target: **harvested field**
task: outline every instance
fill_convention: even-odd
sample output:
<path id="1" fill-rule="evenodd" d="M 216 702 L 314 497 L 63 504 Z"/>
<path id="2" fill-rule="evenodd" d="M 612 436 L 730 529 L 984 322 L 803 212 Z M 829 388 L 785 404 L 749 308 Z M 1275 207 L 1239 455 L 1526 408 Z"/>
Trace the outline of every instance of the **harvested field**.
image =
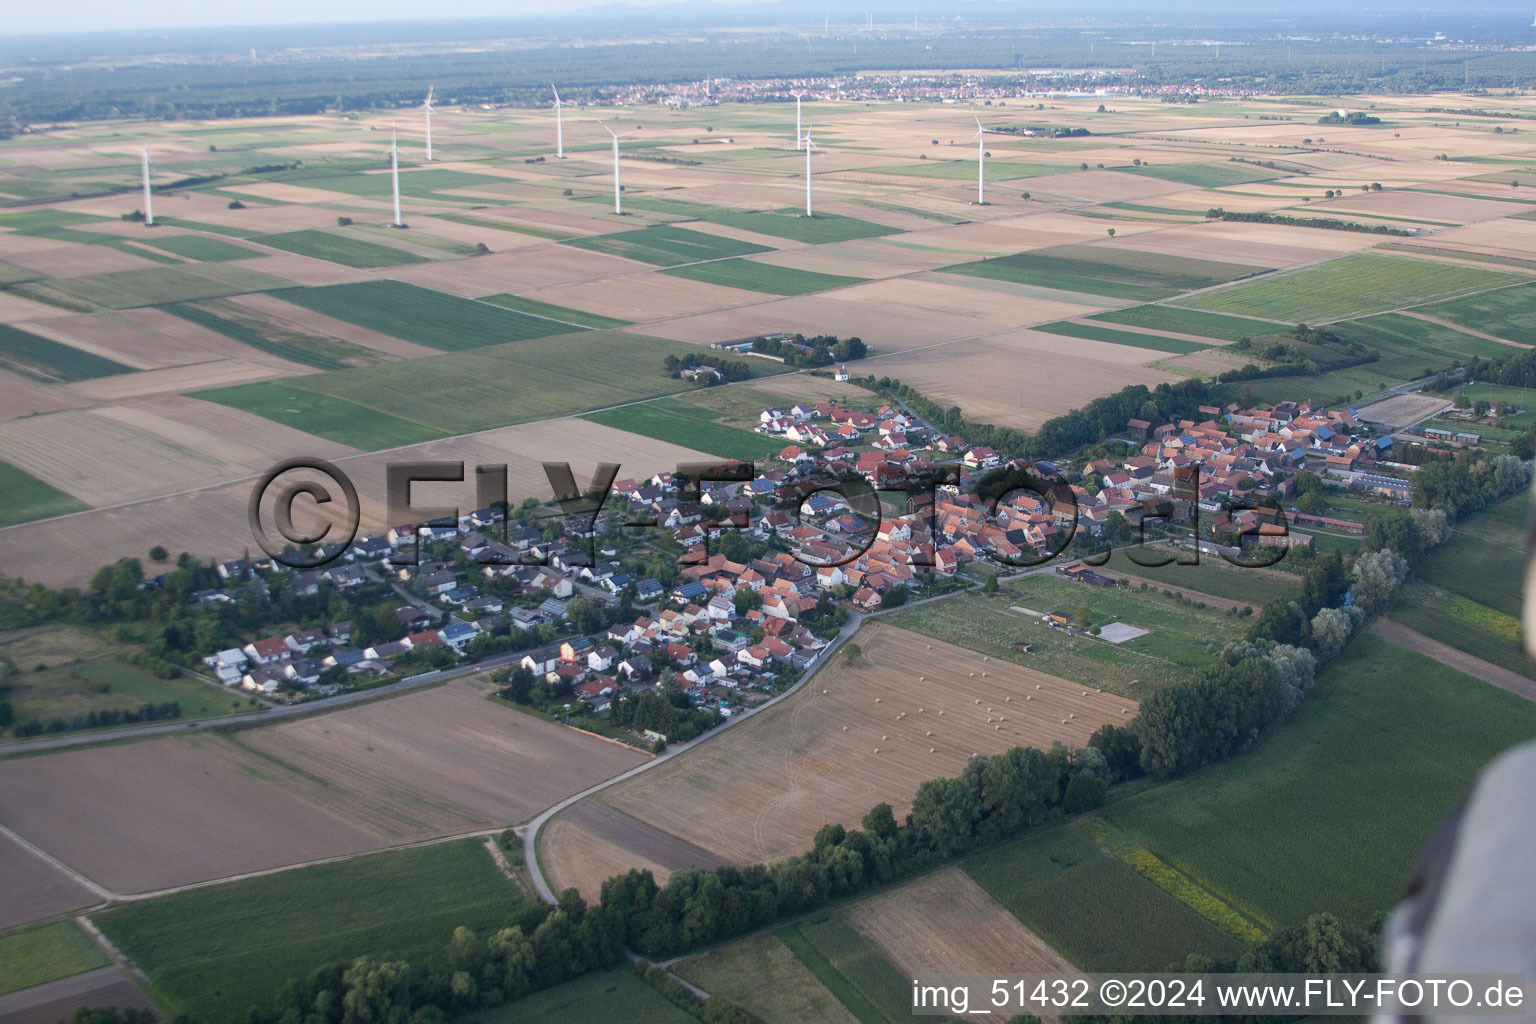
<path id="1" fill-rule="evenodd" d="M 956 772 L 973 752 L 995 753 L 1021 744 L 1047 748 L 1055 739 L 1079 746 L 1101 724 L 1127 722 L 1137 709 L 1135 702 L 1105 694 L 1033 670 L 992 659 L 877 622 L 856 635 L 863 655 L 851 666 L 839 655 L 794 697 L 663 765 L 605 791 L 604 801 L 663 830 L 740 864 L 766 861 L 803 850 L 823 823 L 840 822 L 851 827 L 877 802 L 889 801 L 901 817 L 922 780 Z"/>
<path id="2" fill-rule="evenodd" d="M 1438 414 L 1451 406 L 1450 400 L 1429 395 L 1415 394 L 1401 394 L 1357 409 L 1360 420 L 1379 425 L 1390 430 L 1398 430 Z"/>
<path id="3" fill-rule="evenodd" d="M 577 888 L 589 903 L 595 903 L 600 894 L 602 883 L 609 878 L 635 870 L 650 871 L 658 884 L 664 886 L 673 870 L 653 861 L 560 815 L 548 822 L 539 835 L 539 859 L 552 890 L 558 893 L 568 888 Z"/>
<path id="4" fill-rule="evenodd" d="M 100 902 L 100 897 L 90 889 L 30 850 L 11 836 L 0 832 L 0 875 L 5 878 L 6 884 L 0 898 L 0 930 L 5 930 L 30 922 L 85 908 Z"/>
<path id="5" fill-rule="evenodd" d="M 269 363 L 242 359 L 217 359 L 208 362 L 101 378 L 70 385 L 71 392 L 97 402 L 121 402 L 154 395 L 160 395 L 261 381 L 303 372 L 304 368 L 268 356 Z M 262 354 L 252 353 L 261 359 Z"/>
<path id="6" fill-rule="evenodd" d="M 748 1011 L 767 1024 L 859 1024 L 859 1018 L 854 1017 L 778 937 L 771 933 L 759 933 L 709 950 L 676 963 L 674 973 Z"/>
<path id="7" fill-rule="evenodd" d="M 86 400 L 67 389 L 55 387 L 0 369 L 0 417 L 14 418 L 58 411 L 86 404 Z"/>
<path id="8" fill-rule="evenodd" d="M 1023 925 L 958 867 L 953 867 L 853 904 L 847 912 L 849 922 L 877 945 L 888 959 L 906 975 L 964 973 L 1028 974 L 1033 973 L 1077 974 L 1073 965 Z"/>
<path id="9" fill-rule="evenodd" d="M 217 736 L 180 737 L 0 762 L 0 808 L 17 832 L 93 879 L 120 891 L 137 892 L 520 821 L 562 797 L 643 761 L 645 754 L 488 703 L 472 685 L 458 683 L 274 727 Z"/>

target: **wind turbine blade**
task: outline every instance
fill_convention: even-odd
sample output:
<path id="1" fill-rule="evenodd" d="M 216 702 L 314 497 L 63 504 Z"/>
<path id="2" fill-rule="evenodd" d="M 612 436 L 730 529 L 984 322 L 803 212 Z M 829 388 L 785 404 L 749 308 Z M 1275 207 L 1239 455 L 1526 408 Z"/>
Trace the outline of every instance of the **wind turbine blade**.
<path id="1" fill-rule="evenodd" d="M 426 99 L 425 104 L 429 109 L 432 104 L 435 86 L 430 84 L 429 85 L 429 91 Z"/>
<path id="2" fill-rule="evenodd" d="M 553 82 L 551 84 L 552 91 L 554 94 L 556 105 L 559 106 L 561 105 L 561 101 L 559 96 L 558 91 Z"/>

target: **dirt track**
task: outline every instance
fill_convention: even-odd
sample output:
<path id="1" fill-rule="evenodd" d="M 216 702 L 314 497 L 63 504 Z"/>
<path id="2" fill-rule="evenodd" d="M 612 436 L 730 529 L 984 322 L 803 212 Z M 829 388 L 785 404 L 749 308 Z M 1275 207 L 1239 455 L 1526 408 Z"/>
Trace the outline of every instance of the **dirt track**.
<path id="1" fill-rule="evenodd" d="M 1438 661 L 1450 667 L 1530 700 L 1536 701 L 1536 682 L 1516 673 L 1456 649 L 1388 619 L 1378 619 L 1371 631 L 1392 642 Z"/>

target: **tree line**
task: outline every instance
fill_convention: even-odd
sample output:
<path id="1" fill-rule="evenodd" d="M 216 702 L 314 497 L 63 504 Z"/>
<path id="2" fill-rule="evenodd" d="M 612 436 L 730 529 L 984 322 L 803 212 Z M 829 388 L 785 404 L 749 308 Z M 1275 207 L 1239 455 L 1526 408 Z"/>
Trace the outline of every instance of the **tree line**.
<path id="1" fill-rule="evenodd" d="M 1369 225 L 1362 223 L 1322 217 L 1297 217 L 1289 215 L 1260 212 L 1246 212 L 1228 211 L 1218 207 L 1207 209 L 1206 219 L 1233 222 L 1268 224 L 1375 234 L 1381 235 L 1412 236 L 1414 231 L 1382 225 Z"/>

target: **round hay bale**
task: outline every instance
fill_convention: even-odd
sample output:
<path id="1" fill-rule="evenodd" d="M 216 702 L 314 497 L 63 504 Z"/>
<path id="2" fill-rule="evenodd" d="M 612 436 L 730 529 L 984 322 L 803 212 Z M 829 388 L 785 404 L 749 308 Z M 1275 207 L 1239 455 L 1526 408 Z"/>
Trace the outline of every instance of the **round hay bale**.
<path id="1" fill-rule="evenodd" d="M 877 747 L 872 749 L 874 754 L 879 754 L 881 749 Z"/>
<path id="2" fill-rule="evenodd" d="M 987 662 L 990 660 L 989 656 L 984 656 L 983 658 L 983 662 Z"/>
<path id="3" fill-rule="evenodd" d="M 925 644 L 925 649 L 931 650 L 932 648 L 932 644 Z"/>
<path id="4" fill-rule="evenodd" d="M 1005 698 L 1005 702 L 1011 702 L 1012 698 L 1011 696 L 1006 696 Z"/>
<path id="5" fill-rule="evenodd" d="M 919 707 L 918 709 L 918 713 L 923 713 L 925 712 L 925 708 L 923 707 Z"/>
<path id="6" fill-rule="evenodd" d="M 1001 727 L 1000 723 L 999 725 L 995 725 L 994 728 L 996 731 L 1000 731 Z"/>
<path id="7" fill-rule="evenodd" d="M 945 715 L 945 711 L 941 709 L 938 713 L 941 716 Z"/>
<path id="8" fill-rule="evenodd" d="M 924 676 L 920 676 L 919 679 L 920 682 L 926 682 L 926 677 Z"/>
<path id="9" fill-rule="evenodd" d="M 936 748 L 930 747 L 929 749 L 929 753 L 932 754 L 936 752 Z"/>
<path id="10" fill-rule="evenodd" d="M 1083 692 L 1082 690 L 1082 696 L 1088 696 L 1088 691 L 1084 690 Z"/>
<path id="11" fill-rule="evenodd" d="M 1032 695 L 1026 695 L 1025 700 L 1028 701 L 1032 701 L 1033 698 Z"/>
<path id="12" fill-rule="evenodd" d="M 932 737 L 933 736 L 933 732 L 932 730 L 928 730 L 925 735 L 928 737 Z"/>
<path id="13" fill-rule="evenodd" d="M 841 731 L 845 733 L 848 732 L 848 727 L 845 725 L 841 727 Z"/>
<path id="14" fill-rule="evenodd" d="M 880 704 L 878 703 L 882 703 L 882 698 L 878 697 L 875 698 L 875 703 Z"/>
<path id="15" fill-rule="evenodd" d="M 826 695 L 828 694 L 828 690 L 824 689 L 822 691 L 822 695 Z"/>
<path id="16" fill-rule="evenodd" d="M 973 700 L 975 704 L 980 705 L 982 701 L 978 698 L 977 698 Z"/>
<path id="17" fill-rule="evenodd" d="M 1070 713 L 1069 716 L 1070 719 L 1075 719 L 1075 713 Z"/>
<path id="18" fill-rule="evenodd" d="M 1041 684 L 1036 684 L 1034 689 L 1038 690 L 1042 689 L 1042 688 Z"/>
<path id="19" fill-rule="evenodd" d="M 970 678 L 975 678 L 976 673 L 974 672 L 970 672 L 969 675 Z"/>
<path id="20" fill-rule="evenodd" d="M 882 741 L 886 741 L 890 740 L 888 735 L 882 735 Z"/>
<path id="21" fill-rule="evenodd" d="M 1128 714 L 1128 708 L 1122 708 L 1121 710 L 1121 714 Z"/>
<path id="22" fill-rule="evenodd" d="M 1060 724 L 1068 724 L 1068 720 L 1066 719 L 1062 719 Z"/>

